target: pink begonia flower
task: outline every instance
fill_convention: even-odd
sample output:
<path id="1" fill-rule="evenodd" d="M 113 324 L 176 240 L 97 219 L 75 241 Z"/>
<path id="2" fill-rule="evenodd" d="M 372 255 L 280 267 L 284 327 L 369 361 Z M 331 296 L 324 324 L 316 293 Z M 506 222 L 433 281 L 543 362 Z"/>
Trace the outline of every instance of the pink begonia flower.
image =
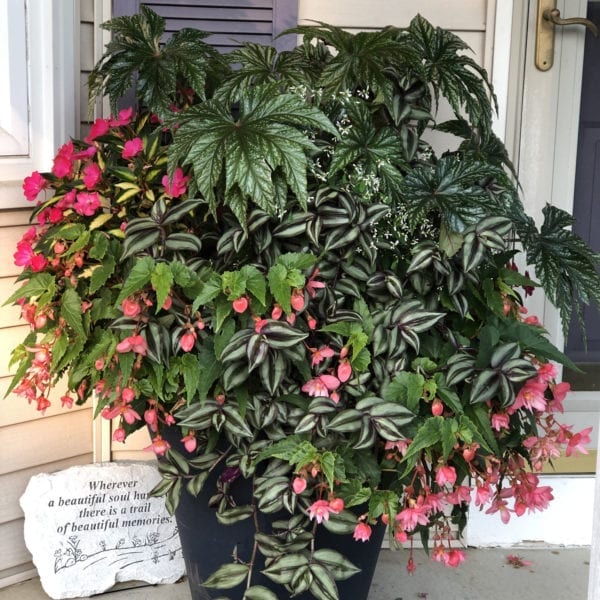
<path id="1" fill-rule="evenodd" d="M 156 432 L 157 430 L 158 418 L 158 414 L 155 408 L 148 408 L 144 413 L 144 420 L 151 430 L 151 431 Z"/>
<path id="2" fill-rule="evenodd" d="M 571 388 L 570 383 L 566 382 L 561 382 L 556 384 L 550 384 L 550 387 L 553 397 L 551 401 L 549 401 L 547 407 L 550 412 L 558 412 L 563 413 L 564 411 L 563 402 Z"/>
<path id="3" fill-rule="evenodd" d="M 468 486 L 461 485 L 456 487 L 453 491 L 446 494 L 446 499 L 448 503 L 454 505 L 467 504 L 470 502 L 471 490 Z"/>
<path id="4" fill-rule="evenodd" d="M 102 178 L 102 171 L 99 166 L 95 163 L 90 163 L 84 167 L 82 179 L 87 190 L 91 190 L 95 188 L 95 187 Z"/>
<path id="5" fill-rule="evenodd" d="M 73 208 L 78 214 L 85 216 L 93 216 L 98 208 L 101 206 L 100 199 L 97 192 L 78 192 Z"/>
<path id="6" fill-rule="evenodd" d="M 243 314 L 248 308 L 249 304 L 248 297 L 242 296 L 232 301 L 232 307 L 234 311 L 239 314 Z"/>
<path id="7" fill-rule="evenodd" d="M 510 421 L 509 415 L 505 413 L 494 413 L 491 417 L 491 427 L 497 431 L 501 431 L 503 429 L 508 429 Z"/>
<path id="8" fill-rule="evenodd" d="M 372 528 L 366 523 L 358 523 L 354 530 L 353 536 L 354 540 L 359 541 L 366 542 L 370 539 L 372 532 Z"/>
<path id="9" fill-rule="evenodd" d="M 126 403 L 130 403 L 131 402 L 135 399 L 136 395 L 134 390 L 133 389 L 129 387 L 125 387 L 121 392 L 121 396 L 122 400 Z"/>
<path id="10" fill-rule="evenodd" d="M 194 432 L 189 433 L 180 440 L 184 445 L 185 448 L 188 453 L 191 453 L 195 451 L 197 446 L 197 442 Z"/>
<path id="11" fill-rule="evenodd" d="M 329 501 L 329 506 L 330 512 L 334 513 L 335 514 L 339 514 L 344 508 L 344 503 L 343 499 L 339 498 L 333 498 L 333 499 Z"/>
<path id="12" fill-rule="evenodd" d="M 137 420 L 142 420 L 142 419 L 138 412 L 133 409 L 127 405 L 122 405 L 120 408 L 120 412 L 124 419 L 129 425 L 133 425 Z"/>
<path id="13" fill-rule="evenodd" d="M 131 298 L 125 298 L 121 304 L 121 309 L 125 317 L 133 318 L 137 317 L 141 313 L 141 308 L 139 302 Z"/>
<path id="14" fill-rule="evenodd" d="M 147 344 L 145 339 L 140 335 L 136 335 L 127 337 L 119 343 L 116 347 L 117 352 L 124 353 L 132 351 L 143 356 L 145 356 L 147 352 Z"/>
<path id="15" fill-rule="evenodd" d="M 268 320 L 266 319 L 260 319 L 256 318 L 254 327 L 255 333 L 261 333 L 262 329 L 268 324 Z"/>
<path id="16" fill-rule="evenodd" d="M 66 394 L 61 397 L 61 406 L 70 409 L 73 407 L 74 399 L 68 394 Z"/>
<path id="17" fill-rule="evenodd" d="M 325 283 L 320 281 L 316 281 L 314 277 L 317 277 L 320 269 L 316 268 L 306 282 L 305 288 L 311 298 L 314 298 L 316 295 L 316 291 L 325 287 Z"/>
<path id="18" fill-rule="evenodd" d="M 510 521 L 510 512 L 507 506 L 506 501 L 498 497 L 496 497 L 488 509 L 485 514 L 493 514 L 500 511 L 500 516 L 503 523 L 506 524 Z"/>
<path id="19" fill-rule="evenodd" d="M 290 299 L 290 303 L 292 308 L 296 311 L 300 311 L 304 308 L 305 304 L 304 293 L 301 289 L 295 289 L 292 293 Z"/>
<path id="20" fill-rule="evenodd" d="M 352 368 L 349 361 L 346 359 L 342 359 L 339 363 L 336 374 L 340 382 L 345 382 L 349 380 L 352 374 Z"/>
<path id="21" fill-rule="evenodd" d="M 411 505 L 400 512 L 395 516 L 395 521 L 399 523 L 402 529 L 406 531 L 411 531 L 415 529 L 418 524 L 425 525 L 429 524 L 429 519 L 427 513 L 428 512 L 427 507 L 423 505 L 424 499 L 421 496 L 416 502 L 412 501 Z"/>
<path id="22" fill-rule="evenodd" d="M 547 404 L 545 397 L 545 392 L 547 388 L 547 383 L 535 379 L 528 379 L 518 393 L 515 402 L 507 410 L 508 414 L 512 414 L 521 408 L 525 408 L 532 412 L 536 410 L 541 412 L 546 410 Z"/>
<path id="23" fill-rule="evenodd" d="M 128 160 L 138 155 L 143 149 L 143 142 L 141 138 L 137 137 L 132 139 L 125 142 L 124 147 L 122 153 L 122 158 Z"/>
<path id="24" fill-rule="evenodd" d="M 116 429 L 113 433 L 112 440 L 116 442 L 124 442 L 126 435 L 126 433 L 124 429 L 120 427 Z"/>
<path id="25" fill-rule="evenodd" d="M 566 449 L 566 456 L 569 457 L 574 454 L 580 453 L 584 454 L 588 454 L 588 452 L 584 445 L 591 443 L 590 435 L 589 435 L 593 428 L 594 427 L 589 427 L 581 431 L 572 435 L 568 442 Z"/>
<path id="26" fill-rule="evenodd" d="M 271 318 L 275 320 L 279 320 L 281 317 L 283 313 L 283 309 L 282 308 L 279 304 L 275 304 L 272 310 L 271 314 Z"/>
<path id="27" fill-rule="evenodd" d="M 330 396 L 330 392 L 332 392 L 338 388 L 340 384 L 339 378 L 331 375 L 323 374 L 310 380 L 303 385 L 301 389 L 309 395 L 314 397 L 323 396 L 325 397 Z"/>
<path id="28" fill-rule="evenodd" d="M 173 175 L 172 180 L 170 180 L 168 175 L 163 176 L 162 183 L 165 189 L 165 194 L 173 198 L 177 198 L 186 192 L 186 184 L 190 178 L 189 176 L 184 176 L 181 168 L 177 167 Z"/>
<path id="29" fill-rule="evenodd" d="M 99 118 L 93 123 L 88 134 L 84 139 L 85 142 L 89 144 L 97 138 L 107 134 L 110 128 L 108 120 Z"/>
<path id="30" fill-rule="evenodd" d="M 169 448 L 171 447 L 168 441 L 164 440 L 161 436 L 158 435 L 152 439 L 152 444 L 144 448 L 145 451 L 153 450 L 157 456 L 164 456 Z"/>
<path id="31" fill-rule="evenodd" d="M 188 352 L 192 350 L 195 344 L 197 337 L 196 331 L 192 329 L 186 331 L 179 340 L 179 345 L 184 352 Z"/>
<path id="32" fill-rule="evenodd" d="M 492 492 L 491 488 L 489 484 L 485 482 L 476 486 L 475 495 L 475 506 L 482 506 L 486 504 L 491 496 Z"/>
<path id="33" fill-rule="evenodd" d="M 446 558 L 444 562 L 445 566 L 450 567 L 458 567 L 461 563 L 465 561 L 465 555 L 464 551 L 457 549 L 452 549 L 446 554 Z"/>
<path id="34" fill-rule="evenodd" d="M 31 201 L 35 200 L 41 191 L 47 187 L 48 183 L 46 179 L 37 171 L 34 171 L 31 175 L 25 178 L 22 187 L 25 196 L 27 200 Z"/>
<path id="35" fill-rule="evenodd" d="M 327 358 L 333 357 L 336 353 L 330 347 L 325 345 L 318 348 L 308 348 L 312 355 L 311 364 L 312 368 L 313 367 L 319 364 Z"/>
<path id="36" fill-rule="evenodd" d="M 309 519 L 311 520 L 316 519 L 317 523 L 321 524 L 325 520 L 329 520 L 329 513 L 332 512 L 328 501 L 324 500 L 316 500 L 309 508 Z"/>
<path id="37" fill-rule="evenodd" d="M 437 469 L 435 478 L 436 482 L 439 486 L 443 486 L 446 484 L 453 486 L 456 481 L 457 476 L 455 468 L 452 466 L 446 465 L 442 465 Z"/>
<path id="38" fill-rule="evenodd" d="M 538 317 L 534 315 L 532 315 L 525 318 L 524 321 L 526 324 L 534 326 L 541 327 L 542 325 Z"/>
<path id="39" fill-rule="evenodd" d="M 551 380 L 555 379 L 558 374 L 558 370 L 555 364 L 549 362 L 543 364 L 538 368 L 538 372 L 537 376 L 538 380 L 547 383 Z"/>
<path id="40" fill-rule="evenodd" d="M 406 453 L 409 445 L 413 440 L 408 438 L 404 440 L 392 441 L 386 441 L 384 449 L 387 450 L 391 450 L 393 449 L 400 453 L 401 456 L 404 456 Z M 391 454 L 386 456 L 387 459 L 392 458 Z"/>
<path id="41" fill-rule="evenodd" d="M 305 478 L 301 477 L 295 477 L 292 483 L 292 488 L 295 494 L 300 494 L 305 490 L 307 486 L 307 482 Z"/>
<path id="42" fill-rule="evenodd" d="M 55 176 L 59 178 L 70 177 L 73 175 L 73 165 L 74 147 L 72 142 L 68 142 L 59 148 L 58 152 L 55 157 L 53 163 L 52 171 Z"/>
<path id="43" fill-rule="evenodd" d="M 133 107 L 128 107 L 130 108 L 123 109 L 119 112 L 117 117 L 111 117 L 108 124 L 112 127 L 126 126 L 131 122 L 133 115 Z"/>

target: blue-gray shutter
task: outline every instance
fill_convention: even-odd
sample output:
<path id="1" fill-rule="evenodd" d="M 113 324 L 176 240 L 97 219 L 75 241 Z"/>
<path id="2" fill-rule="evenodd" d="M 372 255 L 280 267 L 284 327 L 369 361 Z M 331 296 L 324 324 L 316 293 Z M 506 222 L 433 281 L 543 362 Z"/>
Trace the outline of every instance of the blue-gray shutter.
<path id="1" fill-rule="evenodd" d="M 186 27 L 196 28 L 211 33 L 207 41 L 221 52 L 228 53 L 245 42 L 253 42 L 266 45 L 273 44 L 280 50 L 290 49 L 295 46 L 297 36 L 291 35 L 276 39 L 279 34 L 286 29 L 297 25 L 298 7 L 298 0 L 113 0 L 113 17 L 137 13 L 141 4 L 146 5 L 165 19 L 167 35 Z"/>

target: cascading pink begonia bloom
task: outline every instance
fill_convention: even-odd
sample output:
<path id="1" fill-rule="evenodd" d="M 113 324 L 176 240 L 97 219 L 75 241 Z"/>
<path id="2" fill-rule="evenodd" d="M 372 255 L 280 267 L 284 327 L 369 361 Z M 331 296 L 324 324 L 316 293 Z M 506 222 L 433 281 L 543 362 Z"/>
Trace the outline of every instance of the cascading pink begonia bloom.
<path id="1" fill-rule="evenodd" d="M 567 457 L 570 457 L 571 455 L 579 453 L 584 454 L 588 454 L 588 452 L 584 445 L 591 443 L 590 435 L 589 435 L 593 428 L 594 427 L 589 427 L 579 432 L 574 434 L 573 434 L 568 441 L 565 453 Z"/>
<path id="2" fill-rule="evenodd" d="M 321 396 L 325 397 L 329 397 L 336 403 L 340 400 L 335 391 L 340 386 L 340 380 L 336 377 L 331 375 L 323 374 L 310 380 L 303 385 L 301 389 L 310 396 L 317 397 Z"/>
<path id="3" fill-rule="evenodd" d="M 325 500 L 316 500 L 309 508 L 309 519 L 311 520 L 316 519 L 317 523 L 321 524 L 325 520 L 329 520 L 329 516 L 331 509 L 329 502 Z"/>
<path id="4" fill-rule="evenodd" d="M 435 478 L 436 482 L 439 486 L 443 486 L 447 484 L 453 486 L 456 481 L 457 477 L 456 471 L 454 467 L 446 465 L 442 465 L 437 469 Z"/>
<path id="5" fill-rule="evenodd" d="M 358 523 L 354 530 L 353 536 L 354 540 L 359 541 L 366 542 L 370 539 L 372 532 L 371 527 L 366 523 Z"/>
<path id="6" fill-rule="evenodd" d="M 531 411 L 545 411 L 547 407 L 547 402 L 545 396 L 545 392 L 548 386 L 546 382 L 534 378 L 527 381 L 518 393 L 514 404 L 507 409 L 508 414 L 513 414 L 519 409 L 523 407 Z"/>
<path id="7" fill-rule="evenodd" d="M 124 353 L 132 351 L 137 354 L 144 356 L 147 354 L 147 343 L 144 337 L 140 335 L 133 335 L 135 336 L 130 336 L 121 341 L 116 347 L 117 352 Z"/>

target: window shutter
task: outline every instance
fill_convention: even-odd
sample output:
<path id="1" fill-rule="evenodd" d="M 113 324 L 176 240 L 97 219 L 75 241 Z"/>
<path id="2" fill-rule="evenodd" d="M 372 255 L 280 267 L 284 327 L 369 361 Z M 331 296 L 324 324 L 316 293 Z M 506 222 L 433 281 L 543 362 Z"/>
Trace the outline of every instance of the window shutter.
<path id="1" fill-rule="evenodd" d="M 113 0 L 113 16 L 133 14 L 139 10 L 140 3 L 146 5 L 166 20 L 166 35 L 187 27 L 208 31 L 211 35 L 206 40 L 222 53 L 227 53 L 247 42 L 251 42 L 268 45 L 273 44 L 280 50 L 292 49 L 296 44 L 296 37 L 291 35 L 276 39 L 279 34 L 286 29 L 297 25 L 298 7 L 298 0 Z"/>

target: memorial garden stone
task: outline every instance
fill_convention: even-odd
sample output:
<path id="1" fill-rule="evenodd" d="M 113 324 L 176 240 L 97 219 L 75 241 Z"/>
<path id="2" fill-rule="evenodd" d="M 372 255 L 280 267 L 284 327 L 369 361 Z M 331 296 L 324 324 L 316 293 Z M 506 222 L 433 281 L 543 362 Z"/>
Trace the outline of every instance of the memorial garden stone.
<path id="1" fill-rule="evenodd" d="M 160 479 L 154 464 L 138 463 L 105 463 L 74 467 L 51 474 L 40 474 L 32 477 L 20 502 L 25 515 L 25 541 L 39 574 L 43 588 L 50 597 L 56 599 L 80 597 L 104 592 L 117 582 L 139 580 L 154 584 L 175 582 L 185 573 L 176 523 L 164 509 L 164 499 L 148 497 L 148 493 Z"/>

